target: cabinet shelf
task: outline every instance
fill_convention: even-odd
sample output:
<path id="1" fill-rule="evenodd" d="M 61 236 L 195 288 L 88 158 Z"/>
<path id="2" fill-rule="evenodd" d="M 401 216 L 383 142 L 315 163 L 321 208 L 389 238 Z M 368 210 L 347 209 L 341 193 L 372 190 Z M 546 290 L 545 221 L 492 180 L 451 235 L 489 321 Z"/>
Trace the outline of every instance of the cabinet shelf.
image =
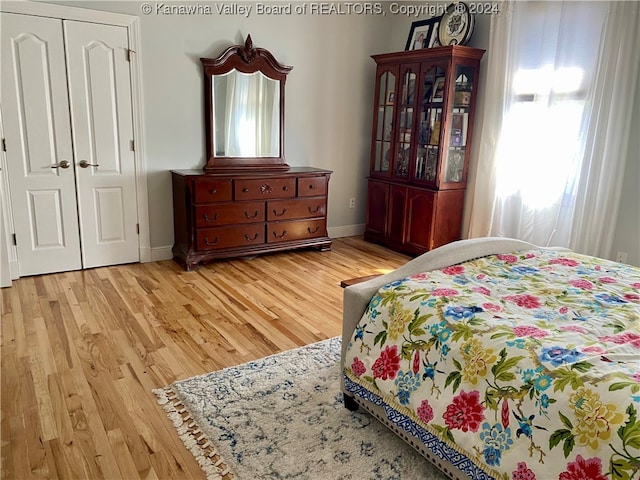
<path id="1" fill-rule="evenodd" d="M 462 213 L 467 176 L 480 63 L 484 50 L 460 46 L 451 46 L 377 55 L 372 56 L 377 65 L 374 102 L 372 143 L 369 175 L 365 239 L 381 243 L 397 250 L 413 254 L 419 254 L 460 238 Z M 397 99 L 394 104 L 387 99 Z"/>

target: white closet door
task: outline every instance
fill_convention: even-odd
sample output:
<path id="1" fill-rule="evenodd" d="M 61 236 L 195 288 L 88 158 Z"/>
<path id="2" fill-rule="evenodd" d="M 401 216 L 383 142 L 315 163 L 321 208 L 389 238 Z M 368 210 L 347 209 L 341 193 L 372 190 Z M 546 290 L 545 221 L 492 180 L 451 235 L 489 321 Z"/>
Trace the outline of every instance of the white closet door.
<path id="1" fill-rule="evenodd" d="M 133 132 L 129 64 L 127 60 L 128 41 L 126 28 L 72 21 L 64 21 L 75 164 L 83 264 L 85 268 L 106 265 L 139 261 L 134 154 L 131 147 Z"/>
<path id="2" fill-rule="evenodd" d="M 72 151 L 62 26 L 62 20 L 3 13 L 0 13 L 2 54 L 1 71 L 1 98 L 7 147 L 7 164 L 10 193 L 12 201 L 20 276 L 78 269 L 81 265 L 73 155 Z"/>

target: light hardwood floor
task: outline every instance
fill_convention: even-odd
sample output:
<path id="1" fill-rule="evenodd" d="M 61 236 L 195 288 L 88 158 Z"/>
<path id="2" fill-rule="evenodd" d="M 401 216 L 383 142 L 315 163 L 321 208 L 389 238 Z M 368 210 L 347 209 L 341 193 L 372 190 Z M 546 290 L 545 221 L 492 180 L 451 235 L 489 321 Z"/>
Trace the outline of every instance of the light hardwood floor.
<path id="1" fill-rule="evenodd" d="M 172 261 L 127 265 L 24 278 L 14 281 L 12 287 L 2 289 L 1 350 L 1 479 L 151 479 L 204 478 L 202 471 L 179 439 L 151 391 L 175 381 L 237 364 L 334 336 L 341 333 L 342 297 L 341 280 L 389 271 L 408 261 L 407 257 L 353 237 L 335 240 L 331 252 L 301 251 L 212 263 L 193 272 L 184 272 Z"/>

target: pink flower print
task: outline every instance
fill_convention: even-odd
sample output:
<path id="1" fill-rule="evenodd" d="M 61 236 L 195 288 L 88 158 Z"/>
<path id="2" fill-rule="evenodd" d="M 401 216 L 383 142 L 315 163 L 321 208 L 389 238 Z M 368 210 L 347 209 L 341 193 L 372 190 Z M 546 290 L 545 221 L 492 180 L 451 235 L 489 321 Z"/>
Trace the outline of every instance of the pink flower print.
<path id="1" fill-rule="evenodd" d="M 604 341 L 612 342 L 616 344 L 624 344 L 629 343 L 636 348 L 640 348 L 640 335 L 632 332 L 626 332 L 621 334 L 610 336 L 599 337 L 599 340 Z"/>
<path id="2" fill-rule="evenodd" d="M 559 308 L 559 313 L 563 315 L 564 315 L 569 312 L 567 311 L 569 310 L 568 307 L 564 306 Z"/>
<path id="3" fill-rule="evenodd" d="M 461 391 L 459 395 L 455 396 L 452 403 L 448 405 L 443 415 L 446 425 L 451 429 L 459 429 L 465 432 L 469 431 L 477 432 L 481 423 L 485 418 L 484 411 L 484 407 L 480 402 L 479 391 L 475 390 L 468 393 Z"/>
<path id="4" fill-rule="evenodd" d="M 580 349 L 583 353 L 595 355 L 602 355 L 607 353 L 607 350 L 604 349 L 599 346 L 593 345 L 594 346 L 590 346 L 584 347 Z"/>
<path id="5" fill-rule="evenodd" d="M 556 265 L 557 264 L 566 266 L 571 267 L 575 267 L 579 265 L 579 262 L 573 259 L 565 258 L 555 258 L 557 259 L 553 259 L 548 263 Z"/>
<path id="6" fill-rule="evenodd" d="M 352 363 L 351 367 L 353 374 L 357 376 L 358 377 L 362 376 L 366 371 L 366 368 L 364 364 L 359 358 L 355 357 Z"/>
<path id="7" fill-rule="evenodd" d="M 419 280 L 417 281 L 424 280 L 430 278 L 428 273 L 421 273 L 410 276 L 410 278 L 413 280 Z"/>
<path id="8" fill-rule="evenodd" d="M 499 312 L 503 309 L 499 305 L 491 303 L 483 303 L 482 306 L 485 310 L 494 312 Z"/>
<path id="9" fill-rule="evenodd" d="M 567 465 L 567 471 L 563 472 L 559 475 L 559 480 L 606 480 L 606 478 L 602 472 L 602 464 L 599 458 L 595 457 L 585 460 L 581 455 L 577 455 L 575 462 L 569 462 Z"/>
<path id="10" fill-rule="evenodd" d="M 632 377 L 636 382 L 640 383 L 640 371 L 638 372 L 636 372 Z"/>
<path id="11" fill-rule="evenodd" d="M 417 412 L 419 417 L 421 421 L 425 423 L 429 423 L 434 417 L 433 410 L 428 401 L 428 400 L 424 399 L 426 400 L 422 400 L 421 404 L 418 408 Z"/>
<path id="12" fill-rule="evenodd" d="M 486 276 L 485 274 L 481 273 L 477 275 L 476 278 L 480 280 L 484 279 Z"/>
<path id="13" fill-rule="evenodd" d="M 508 264 L 515 263 L 518 261 L 518 257 L 516 255 L 510 254 L 498 254 L 497 257 L 498 259 L 503 261 Z"/>
<path id="14" fill-rule="evenodd" d="M 533 471 L 528 468 L 525 462 L 519 462 L 517 465 L 517 470 L 512 472 L 512 480 L 536 480 L 536 477 Z"/>
<path id="15" fill-rule="evenodd" d="M 505 430 L 509 425 L 509 416 L 510 414 L 509 409 L 508 400 L 509 399 L 505 398 L 502 403 L 501 410 L 501 423 Z"/>
<path id="16" fill-rule="evenodd" d="M 382 351 L 379 358 L 374 363 L 372 367 L 374 378 L 380 378 L 383 380 L 394 379 L 400 367 L 400 358 L 397 351 L 397 345 L 390 346 L 392 347 L 386 346 Z"/>
<path id="17" fill-rule="evenodd" d="M 540 300 L 535 296 L 528 294 L 518 294 L 516 295 L 505 296 L 504 299 L 510 301 L 521 307 L 530 309 L 539 308 L 541 305 Z"/>
<path id="18" fill-rule="evenodd" d="M 441 296 L 448 297 L 457 295 L 459 293 L 457 290 L 448 288 L 436 288 L 430 293 L 434 296 Z"/>
<path id="19" fill-rule="evenodd" d="M 525 254 L 525 259 L 530 259 L 535 257 L 535 254 L 534 254 L 530 252 Z"/>
<path id="20" fill-rule="evenodd" d="M 640 290 L 640 282 L 635 282 L 630 285 L 632 288 Z"/>
<path id="21" fill-rule="evenodd" d="M 465 271 L 465 267 L 460 265 L 453 265 L 455 266 L 450 266 L 443 269 L 442 268 L 442 272 L 448 275 L 457 275 L 461 274 Z"/>
<path id="22" fill-rule="evenodd" d="M 601 283 L 608 284 L 612 284 L 617 283 L 617 280 L 613 279 L 615 278 L 607 277 L 601 277 L 598 279 Z"/>
<path id="23" fill-rule="evenodd" d="M 586 333 L 585 329 L 577 325 L 569 325 L 565 326 L 561 326 L 560 329 L 564 331 L 573 332 L 579 333 L 582 334 Z"/>
<path id="24" fill-rule="evenodd" d="M 633 293 L 628 293 L 623 296 L 625 300 L 633 302 L 638 301 L 640 300 L 640 295 Z"/>
<path id="25" fill-rule="evenodd" d="M 481 287 L 474 287 L 472 290 L 475 292 L 488 296 L 491 294 L 491 291 L 487 288 L 483 286 L 479 286 Z"/>
<path id="26" fill-rule="evenodd" d="M 520 337 L 524 337 L 543 338 L 549 335 L 548 332 L 533 326 L 524 325 L 522 326 L 518 326 L 513 328 L 513 332 L 516 336 Z"/>
<path id="27" fill-rule="evenodd" d="M 412 369 L 413 373 L 417 375 L 420 370 L 421 363 L 420 358 L 420 351 L 416 350 L 414 354 Z"/>
<path id="28" fill-rule="evenodd" d="M 593 284 L 590 282 L 586 280 L 580 279 L 576 279 L 568 281 L 570 284 L 575 287 L 584 290 L 590 290 L 593 288 Z"/>

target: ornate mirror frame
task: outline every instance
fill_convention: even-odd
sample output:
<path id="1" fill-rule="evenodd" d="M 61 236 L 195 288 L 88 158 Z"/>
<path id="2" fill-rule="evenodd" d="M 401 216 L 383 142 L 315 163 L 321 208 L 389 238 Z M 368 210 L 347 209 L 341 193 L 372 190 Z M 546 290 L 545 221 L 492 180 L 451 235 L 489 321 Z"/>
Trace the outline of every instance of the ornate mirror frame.
<path id="1" fill-rule="evenodd" d="M 292 67 L 280 64 L 268 50 L 261 48 L 255 48 L 249 34 L 244 45 L 235 45 L 228 48 L 217 58 L 200 58 L 204 71 L 205 108 L 206 150 L 207 160 L 204 170 L 207 173 L 253 170 L 288 170 L 289 166 L 285 163 L 284 146 L 284 135 L 285 83 L 287 74 L 291 71 Z M 212 89 L 214 76 L 226 74 L 234 69 L 247 74 L 260 72 L 269 78 L 279 82 L 280 107 L 279 118 L 279 155 L 271 157 L 232 157 L 215 155 L 214 138 L 215 119 L 214 104 Z"/>

